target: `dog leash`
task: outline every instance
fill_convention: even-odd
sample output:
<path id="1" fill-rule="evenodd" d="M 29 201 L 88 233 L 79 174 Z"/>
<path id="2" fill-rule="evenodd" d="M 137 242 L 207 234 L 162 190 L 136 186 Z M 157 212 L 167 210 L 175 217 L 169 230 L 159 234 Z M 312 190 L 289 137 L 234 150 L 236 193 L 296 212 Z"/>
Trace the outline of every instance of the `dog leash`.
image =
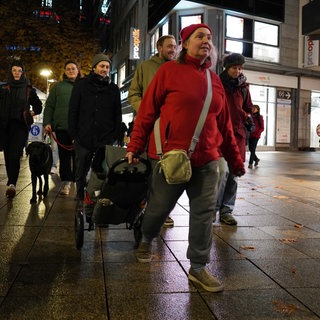
<path id="1" fill-rule="evenodd" d="M 56 137 L 52 132 L 52 130 L 49 130 L 48 134 L 50 135 L 59 146 L 66 150 L 71 151 L 74 149 L 73 145 L 66 145 L 62 144 L 58 141 Z"/>

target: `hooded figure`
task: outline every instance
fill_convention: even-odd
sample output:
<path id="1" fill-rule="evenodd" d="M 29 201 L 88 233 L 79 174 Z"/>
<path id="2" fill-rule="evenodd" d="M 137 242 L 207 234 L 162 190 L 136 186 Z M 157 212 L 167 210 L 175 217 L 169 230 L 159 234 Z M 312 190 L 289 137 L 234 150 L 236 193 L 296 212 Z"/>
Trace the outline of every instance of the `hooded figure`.
<path id="1" fill-rule="evenodd" d="M 20 158 L 26 144 L 30 127 L 33 122 L 33 116 L 42 113 L 42 103 L 36 93 L 35 89 L 29 84 L 25 74 L 25 68 L 21 60 L 14 60 L 10 66 L 7 84 L 1 85 L 0 90 L 0 146 L 4 153 L 7 176 L 8 176 L 6 196 L 12 199 L 16 193 L 15 187 L 17 182 L 20 168 Z"/>

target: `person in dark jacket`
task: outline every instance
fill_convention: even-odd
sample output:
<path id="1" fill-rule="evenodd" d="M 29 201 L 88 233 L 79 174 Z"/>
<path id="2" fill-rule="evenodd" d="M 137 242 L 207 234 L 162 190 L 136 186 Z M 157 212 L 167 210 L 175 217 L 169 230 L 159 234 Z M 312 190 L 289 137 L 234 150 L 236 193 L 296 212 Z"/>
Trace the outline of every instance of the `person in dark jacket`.
<path id="1" fill-rule="evenodd" d="M 16 194 L 16 184 L 18 179 L 20 168 L 20 158 L 27 141 L 30 128 L 33 122 L 33 116 L 42 113 L 42 103 L 36 93 L 36 91 L 29 83 L 25 74 L 25 68 L 21 60 L 14 60 L 11 64 L 7 83 L 2 85 L 0 89 L 0 147 L 3 149 L 7 175 L 8 179 L 7 183 L 6 198 L 14 198 Z"/>
<path id="2" fill-rule="evenodd" d="M 72 60 L 67 60 L 64 66 L 63 80 L 60 82 L 55 84 L 50 91 L 44 111 L 44 117 L 43 124 L 48 135 L 54 131 L 58 142 L 58 150 L 60 163 L 59 172 L 62 183 L 62 187 L 60 194 L 65 195 L 69 194 L 71 182 L 74 181 L 74 150 L 69 150 L 72 145 L 72 140 L 68 131 L 68 118 L 69 102 L 71 94 L 75 81 L 81 78 L 80 68 L 76 62 Z"/>
<path id="3" fill-rule="evenodd" d="M 258 164 L 260 160 L 257 156 L 256 153 L 256 148 L 262 132 L 264 131 L 264 121 L 263 117 L 260 113 L 260 107 L 257 105 L 253 105 L 253 113 L 252 117 L 254 122 L 255 128 L 256 129 L 252 132 L 250 134 L 248 142 L 248 146 L 250 153 L 249 164 L 247 168 L 252 169 L 254 162 L 254 166 L 258 166 Z"/>
<path id="4" fill-rule="evenodd" d="M 69 104 L 68 123 L 68 128 L 70 136 L 74 143 L 76 168 L 75 173 L 75 179 L 77 187 L 77 198 L 81 203 L 84 198 L 84 191 L 86 184 L 86 178 L 95 152 L 106 145 L 113 145 L 119 135 L 122 119 L 120 93 L 118 86 L 112 82 L 109 77 L 111 62 L 107 55 L 101 53 L 94 56 L 92 63 L 92 71 L 88 76 L 76 82 L 73 88 Z"/>
<path id="5" fill-rule="evenodd" d="M 252 102 L 248 84 L 242 71 L 245 60 L 244 56 L 238 53 L 231 53 L 224 58 L 223 63 L 224 69 L 220 76 L 222 82 L 225 90 L 231 117 L 234 134 L 238 145 L 243 162 L 245 162 L 246 142 L 246 131 L 245 124 L 248 122 L 252 112 Z M 237 225 L 237 221 L 232 214 L 234 207 L 236 198 L 238 182 L 238 178 L 231 173 L 230 167 L 222 155 L 219 160 L 219 169 L 220 173 L 219 182 L 219 188 L 216 209 L 220 215 L 220 222 L 229 225 Z"/>

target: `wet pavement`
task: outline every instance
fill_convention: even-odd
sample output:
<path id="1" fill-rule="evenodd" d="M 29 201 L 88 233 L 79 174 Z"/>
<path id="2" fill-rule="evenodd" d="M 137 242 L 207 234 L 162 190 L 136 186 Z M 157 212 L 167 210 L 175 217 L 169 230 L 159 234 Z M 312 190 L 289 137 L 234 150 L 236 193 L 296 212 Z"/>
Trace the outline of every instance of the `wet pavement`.
<path id="1" fill-rule="evenodd" d="M 172 214 L 175 224 L 174 228 L 162 229 L 161 237 L 154 241 L 152 264 L 141 264 L 136 262 L 133 254 L 134 238 L 132 230 L 126 230 L 123 224 L 86 232 L 82 251 L 76 250 L 74 235 L 74 187 L 69 196 L 59 196 L 60 183 L 58 175 L 51 176 L 49 197 L 33 205 L 29 204 L 31 193 L 30 174 L 26 157 L 21 160 L 22 169 L 17 187 L 17 195 L 11 202 L 5 198 L 6 178 L 3 156 L 0 152 L 0 319 L 67 319 L 154 320 L 217 319 L 221 320 L 274 319 L 320 319 L 319 297 L 320 293 L 320 152 L 259 152 L 260 165 L 239 179 L 239 188 L 235 211 L 238 227 L 224 226 L 214 222 L 212 229 L 213 243 L 209 268 L 224 283 L 225 289 L 222 293 L 209 293 L 188 282 L 187 275 L 189 265 L 186 255 L 188 231 L 188 199 L 183 195 Z"/>

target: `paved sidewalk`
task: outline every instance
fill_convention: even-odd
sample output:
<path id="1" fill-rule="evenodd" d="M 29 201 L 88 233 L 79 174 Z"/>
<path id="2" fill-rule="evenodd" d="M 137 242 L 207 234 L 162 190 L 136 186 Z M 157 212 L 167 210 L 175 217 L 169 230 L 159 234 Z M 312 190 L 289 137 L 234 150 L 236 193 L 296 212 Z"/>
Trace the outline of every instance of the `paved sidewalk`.
<path id="1" fill-rule="evenodd" d="M 198 320 L 217 319 L 221 320 L 320 319 L 320 195 L 320 152 L 257 152 L 261 160 L 259 167 L 253 169 L 240 179 L 235 213 L 238 223 L 237 227 L 223 226 L 218 223 L 213 224 L 212 232 L 214 240 L 209 268 L 224 282 L 225 290 L 221 293 L 208 293 L 188 282 L 187 273 L 189 266 L 186 256 L 188 229 L 188 202 L 186 196 L 182 196 L 172 215 L 176 227 L 162 230 L 161 237 L 154 241 L 154 258 L 151 264 L 136 263 L 133 253 L 134 238 L 132 231 L 125 229 L 124 225 L 101 228 L 85 233 L 84 247 L 80 252 L 75 248 L 74 233 L 74 187 L 69 196 L 59 196 L 60 181 L 57 175 L 51 177 L 49 197 L 35 205 L 28 204 L 31 197 L 30 174 L 26 158 L 23 158 L 16 198 L 9 202 L 5 197 L 6 178 L 2 152 L 0 159 L 0 319 L 47 319 L 174 320 Z"/>

